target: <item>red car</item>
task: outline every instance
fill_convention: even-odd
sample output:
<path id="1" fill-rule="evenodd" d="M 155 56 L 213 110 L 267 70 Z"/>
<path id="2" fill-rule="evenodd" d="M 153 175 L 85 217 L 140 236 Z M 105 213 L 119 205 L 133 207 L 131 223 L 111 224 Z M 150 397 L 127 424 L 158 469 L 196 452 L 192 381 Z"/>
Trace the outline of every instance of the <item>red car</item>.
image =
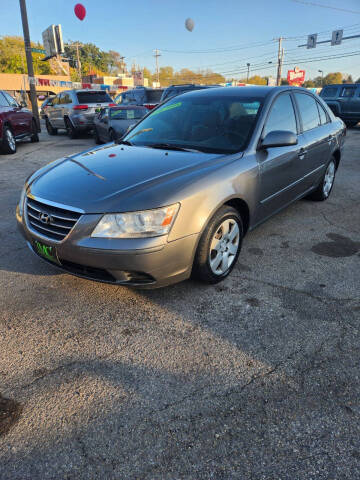
<path id="1" fill-rule="evenodd" d="M 28 137 L 30 138 L 31 142 L 39 142 L 37 123 L 31 111 L 19 105 L 16 100 L 4 91 L 0 91 L 0 152 L 8 154 L 12 154 L 16 152 L 16 141 Z"/>

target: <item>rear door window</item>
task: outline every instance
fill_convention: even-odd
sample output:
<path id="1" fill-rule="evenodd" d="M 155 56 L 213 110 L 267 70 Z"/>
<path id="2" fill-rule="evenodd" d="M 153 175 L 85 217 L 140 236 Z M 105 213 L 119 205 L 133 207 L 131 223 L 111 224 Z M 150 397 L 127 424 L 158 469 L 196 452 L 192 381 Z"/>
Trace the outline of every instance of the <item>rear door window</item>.
<path id="1" fill-rule="evenodd" d="M 356 86 L 352 87 L 353 86 L 350 86 L 346 87 L 342 87 L 341 91 L 340 96 L 341 97 L 349 98 L 354 96 L 355 92 L 357 87 Z"/>
<path id="2" fill-rule="evenodd" d="M 323 125 L 329 122 L 328 116 L 327 115 L 324 109 L 319 103 L 320 102 L 316 102 L 317 104 L 318 109 L 320 117 L 320 121 L 321 125 Z"/>
<path id="3" fill-rule="evenodd" d="M 290 131 L 296 134 L 297 130 L 296 119 L 293 104 L 290 95 L 287 93 L 285 93 L 276 98 L 272 106 L 264 128 L 263 137 L 264 137 L 269 133 L 273 131 Z"/>
<path id="4" fill-rule="evenodd" d="M 105 91 L 88 91 L 84 92 L 76 92 L 77 98 L 80 104 L 99 103 L 112 103 L 112 99 L 109 94 Z"/>
<path id="5" fill-rule="evenodd" d="M 304 132 L 310 130 L 319 126 L 320 124 L 320 118 L 316 100 L 308 94 L 298 93 L 294 93 L 299 110 L 302 121 L 303 129 Z"/>

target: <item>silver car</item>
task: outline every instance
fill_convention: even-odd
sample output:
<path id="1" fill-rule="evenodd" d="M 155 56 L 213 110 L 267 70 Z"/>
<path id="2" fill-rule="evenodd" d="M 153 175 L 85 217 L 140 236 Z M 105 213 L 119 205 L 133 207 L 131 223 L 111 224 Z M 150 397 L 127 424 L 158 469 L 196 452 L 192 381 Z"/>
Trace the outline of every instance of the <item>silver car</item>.
<path id="1" fill-rule="evenodd" d="M 111 97 L 105 90 L 98 90 L 88 89 L 76 90 L 72 90 L 64 91 L 60 93 L 47 103 L 47 108 L 45 114 L 45 119 L 47 131 L 51 135 L 56 135 L 59 129 L 66 129 L 70 138 L 76 138 L 79 133 L 89 131 L 93 129 L 95 116 L 99 108 L 111 105 L 115 106 Z"/>
<path id="2" fill-rule="evenodd" d="M 128 130 L 132 126 L 141 120 L 149 111 L 146 107 L 131 105 L 133 106 L 128 106 L 106 107 L 102 109 L 94 119 L 94 138 L 96 143 L 99 144 L 117 140 L 123 136 Z"/>
<path id="3" fill-rule="evenodd" d="M 119 144 L 110 144 L 53 162 L 34 173 L 26 182 L 17 209 L 17 220 L 31 250 L 47 261 L 72 274 L 91 279 L 146 288 L 159 287 L 186 279 L 193 275 L 205 282 L 216 283 L 227 277 L 235 266 L 246 233 L 293 202 L 306 196 L 318 201 L 326 200 L 330 195 L 341 158 L 346 130 L 343 122 L 335 116 L 323 101 L 304 89 L 295 87 L 234 87 L 190 92 L 171 99 L 154 110 L 126 134 Z"/>

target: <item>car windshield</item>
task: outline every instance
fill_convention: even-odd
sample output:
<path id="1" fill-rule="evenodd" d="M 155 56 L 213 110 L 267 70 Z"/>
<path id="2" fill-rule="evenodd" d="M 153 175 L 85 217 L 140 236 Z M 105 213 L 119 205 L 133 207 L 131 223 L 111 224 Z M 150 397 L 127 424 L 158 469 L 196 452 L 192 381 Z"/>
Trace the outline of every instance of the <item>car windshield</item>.
<path id="1" fill-rule="evenodd" d="M 167 145 L 199 150 L 204 152 L 225 153 L 234 153 L 244 149 L 252 132 L 262 104 L 262 98 L 228 96 L 204 95 L 194 96 L 187 96 L 175 97 L 155 110 L 135 127 L 128 136 L 124 137 L 124 141 L 131 139 L 131 144 L 141 146 Z"/>
<path id="2" fill-rule="evenodd" d="M 125 120 L 140 119 L 144 117 L 148 112 L 149 111 L 145 108 L 131 109 L 119 109 L 115 108 L 110 110 L 110 118 L 116 120 Z"/>
<path id="3" fill-rule="evenodd" d="M 87 91 L 85 92 L 77 92 L 77 96 L 79 103 L 83 104 L 94 103 L 109 103 L 113 102 L 109 94 L 105 91 Z"/>

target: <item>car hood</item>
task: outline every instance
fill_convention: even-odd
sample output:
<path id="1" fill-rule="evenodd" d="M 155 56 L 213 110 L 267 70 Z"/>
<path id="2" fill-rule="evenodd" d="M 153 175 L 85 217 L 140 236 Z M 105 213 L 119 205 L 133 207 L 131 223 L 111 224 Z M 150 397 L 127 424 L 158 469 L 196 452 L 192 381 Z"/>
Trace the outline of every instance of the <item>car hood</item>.
<path id="1" fill-rule="evenodd" d="M 186 175 L 221 157 L 223 155 L 192 152 L 168 151 L 143 147 L 108 144 L 107 145 L 59 160 L 36 172 L 29 180 L 28 193 L 41 199 L 47 200 L 82 209 L 87 213 L 101 213 L 105 211 L 122 211 L 122 205 L 129 204 L 128 200 L 133 196 L 145 191 L 144 204 L 148 209 L 157 205 L 150 205 L 152 187 L 165 184 L 175 177 Z M 126 202 L 121 201 L 126 198 Z"/>

